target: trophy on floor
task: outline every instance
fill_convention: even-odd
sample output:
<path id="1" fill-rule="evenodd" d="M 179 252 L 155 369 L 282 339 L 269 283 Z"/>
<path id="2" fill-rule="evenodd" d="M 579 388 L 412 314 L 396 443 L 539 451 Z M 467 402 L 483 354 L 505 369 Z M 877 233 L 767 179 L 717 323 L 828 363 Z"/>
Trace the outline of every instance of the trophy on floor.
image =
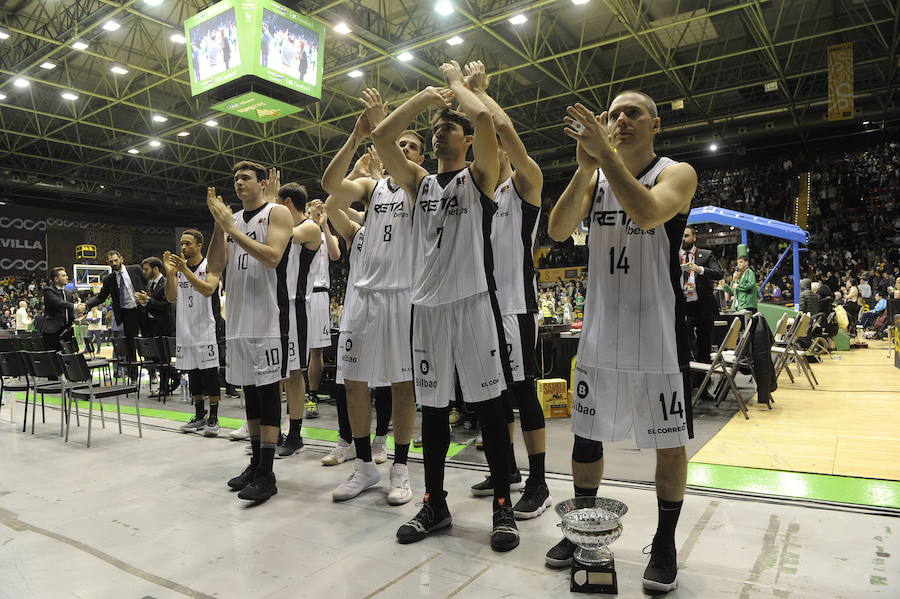
<path id="1" fill-rule="evenodd" d="M 570 592 L 618 594 L 614 557 L 608 546 L 621 536 L 623 528 L 620 520 L 627 512 L 627 505 L 614 499 L 597 497 L 577 497 L 557 504 L 555 510 L 562 519 L 561 527 L 566 538 L 578 547 L 574 553 L 571 575 Z"/>

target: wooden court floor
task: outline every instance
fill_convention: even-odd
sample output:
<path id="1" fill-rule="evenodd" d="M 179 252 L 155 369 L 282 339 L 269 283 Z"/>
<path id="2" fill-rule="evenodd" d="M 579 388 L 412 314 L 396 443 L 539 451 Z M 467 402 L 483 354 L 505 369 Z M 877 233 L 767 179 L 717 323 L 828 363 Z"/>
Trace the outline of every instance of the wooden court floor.
<path id="1" fill-rule="evenodd" d="M 773 409 L 757 403 L 754 395 L 750 403 L 750 420 L 745 420 L 739 411 L 693 458 L 692 462 L 892 480 L 900 480 L 900 371 L 888 356 L 888 343 L 869 340 L 869 348 L 834 353 L 835 359 L 824 358 L 823 362 L 811 365 L 820 383 L 813 392 L 802 375 L 791 383 L 786 373 L 781 375 Z"/>

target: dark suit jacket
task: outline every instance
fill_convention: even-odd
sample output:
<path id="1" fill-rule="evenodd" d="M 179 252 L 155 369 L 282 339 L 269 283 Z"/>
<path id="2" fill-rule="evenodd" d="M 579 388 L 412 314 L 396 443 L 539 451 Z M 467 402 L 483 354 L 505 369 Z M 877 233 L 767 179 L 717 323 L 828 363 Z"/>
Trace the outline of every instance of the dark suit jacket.
<path id="1" fill-rule="evenodd" d="M 74 318 L 74 311 L 75 307 L 72 291 L 65 289 L 60 291 L 56 286 L 52 285 L 43 289 L 44 314 L 44 318 L 41 324 L 40 332 L 50 334 L 57 333 L 72 323 Z"/>
<path id="2" fill-rule="evenodd" d="M 704 311 L 714 311 L 718 313 L 718 307 L 714 292 L 715 282 L 724 278 L 724 274 L 712 250 L 697 248 L 695 255 L 695 264 L 705 269 L 703 274 L 696 273 L 694 278 L 699 302 Z"/>
<path id="3" fill-rule="evenodd" d="M 115 271 L 111 271 L 103 280 L 100 292 L 94 297 L 85 302 L 88 309 L 101 304 L 108 298 L 112 298 L 112 305 L 116 321 L 121 323 L 124 322 L 122 314 L 122 308 L 119 302 L 118 275 Z M 128 276 L 129 276 L 135 293 L 139 291 L 146 291 L 147 287 L 147 280 L 140 265 L 128 265 L 124 267 Z"/>
<path id="4" fill-rule="evenodd" d="M 175 323 L 173 305 L 166 300 L 165 293 L 165 289 L 167 280 L 165 276 L 161 276 L 157 285 L 150 293 L 150 299 L 146 305 L 147 313 L 153 316 L 149 321 L 152 335 L 160 336 L 174 336 L 175 332 Z M 153 283 L 148 283 L 148 287 Z"/>

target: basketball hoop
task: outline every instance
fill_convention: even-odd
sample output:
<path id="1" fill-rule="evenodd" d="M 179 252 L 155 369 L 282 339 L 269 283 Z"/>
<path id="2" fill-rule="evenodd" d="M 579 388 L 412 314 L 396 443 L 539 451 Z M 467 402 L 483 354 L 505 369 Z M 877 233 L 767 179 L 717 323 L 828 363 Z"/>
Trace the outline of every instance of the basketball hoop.
<path id="1" fill-rule="evenodd" d="M 587 233 L 586 231 L 582 231 L 576 230 L 571 236 L 575 246 L 582 246 L 586 245 L 586 241 Z"/>
<path id="2" fill-rule="evenodd" d="M 100 291 L 102 287 L 102 281 L 92 281 L 90 284 L 91 289 L 94 294 L 99 294 Z"/>

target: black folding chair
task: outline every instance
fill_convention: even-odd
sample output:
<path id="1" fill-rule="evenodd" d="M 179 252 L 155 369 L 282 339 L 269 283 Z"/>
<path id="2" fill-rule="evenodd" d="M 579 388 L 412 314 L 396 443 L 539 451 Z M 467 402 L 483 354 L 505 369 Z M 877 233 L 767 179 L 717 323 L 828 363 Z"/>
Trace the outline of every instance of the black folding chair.
<path id="1" fill-rule="evenodd" d="M 107 382 L 112 383 L 112 379 L 109 360 L 103 358 L 85 358 L 89 369 L 92 371 L 100 370 L 100 380 L 103 385 Z M 69 340 L 61 340 L 62 353 L 74 354 L 75 353 L 82 353 L 79 349 L 77 341 L 73 339 Z M 88 352 L 89 340 L 85 340 L 86 346 L 85 351 Z"/>
<path id="2" fill-rule="evenodd" d="M 135 405 L 139 434 L 142 439 L 142 428 L 139 407 L 139 395 L 137 385 L 131 384 L 114 385 L 102 387 L 91 385 L 92 376 L 83 354 L 61 354 L 59 358 L 67 380 L 71 383 L 78 385 L 69 390 L 69 400 L 65 405 L 66 417 L 65 442 L 69 439 L 69 414 L 72 404 L 78 400 L 85 400 L 89 401 L 88 422 L 87 447 L 91 444 L 93 401 L 109 397 L 115 397 L 116 401 L 119 434 L 122 433 L 121 409 L 119 397 L 125 395 L 135 394 Z M 103 416 L 103 403 L 99 401 L 101 413 L 101 423 L 105 429 L 105 420 Z M 76 402 L 76 419 L 78 414 L 78 407 Z"/>
<path id="3" fill-rule="evenodd" d="M 18 351 L 5 351 L 0 353 L 0 398 L 2 398 L 5 391 L 10 391 L 14 392 L 25 391 L 25 395 L 26 414 L 31 386 L 29 378 L 29 373 L 22 352 Z M 15 424 L 15 400 L 12 400 L 10 407 L 11 413 L 10 422 Z M 8 377 L 13 380 L 7 380 Z M 14 347 L 11 343 L 10 347 Z"/>
<path id="4" fill-rule="evenodd" d="M 58 394 L 63 399 L 65 392 L 65 383 L 59 378 L 62 374 L 62 367 L 57 353 L 53 351 L 23 351 L 26 368 L 33 379 L 32 412 L 32 420 L 31 433 L 34 434 L 35 430 L 37 396 L 40 395 L 42 407 L 42 422 L 46 423 L 45 406 L 45 394 Z M 28 418 L 27 401 L 26 404 L 25 417 L 23 421 L 23 432 L 25 432 Z M 63 432 L 63 417 L 61 413 L 60 430 L 61 437 Z M 39 378 L 44 378 L 48 381 L 41 384 L 37 382 Z"/>
<path id="5" fill-rule="evenodd" d="M 138 354 L 140 356 L 139 373 L 140 375 L 140 368 L 144 368 L 149 372 L 152 368 L 159 372 L 160 381 L 159 385 L 162 386 L 162 379 L 165 375 L 163 371 L 164 365 L 164 361 L 159 337 L 138 337 L 135 338 Z M 152 384 L 149 391 L 152 392 Z M 158 395 L 162 395 L 161 391 Z"/>

